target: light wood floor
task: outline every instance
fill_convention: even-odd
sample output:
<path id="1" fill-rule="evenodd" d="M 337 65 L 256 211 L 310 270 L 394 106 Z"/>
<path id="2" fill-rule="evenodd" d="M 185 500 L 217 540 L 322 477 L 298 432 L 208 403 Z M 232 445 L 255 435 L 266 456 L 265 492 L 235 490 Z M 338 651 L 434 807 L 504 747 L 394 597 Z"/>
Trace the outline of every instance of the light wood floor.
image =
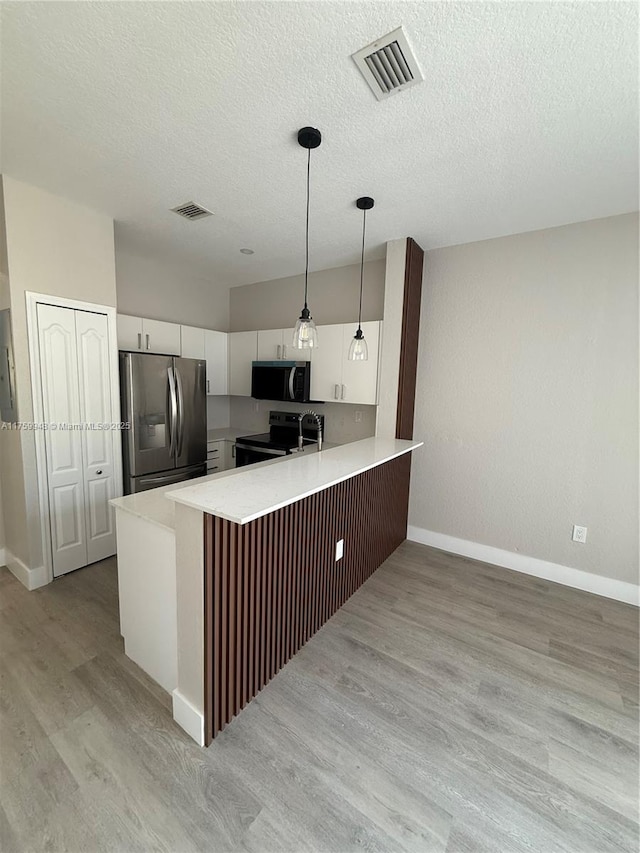
<path id="1" fill-rule="evenodd" d="M 123 655 L 118 623 L 115 563 L 110 561 L 79 571 L 30 594 L 4 569 L 0 570 L 1 756 L 0 850 L 5 851 L 353 851 L 525 851 L 585 853 L 638 851 L 638 623 L 634 608 L 406 542 L 206 751 L 196 746 L 171 720 L 168 696 Z"/>

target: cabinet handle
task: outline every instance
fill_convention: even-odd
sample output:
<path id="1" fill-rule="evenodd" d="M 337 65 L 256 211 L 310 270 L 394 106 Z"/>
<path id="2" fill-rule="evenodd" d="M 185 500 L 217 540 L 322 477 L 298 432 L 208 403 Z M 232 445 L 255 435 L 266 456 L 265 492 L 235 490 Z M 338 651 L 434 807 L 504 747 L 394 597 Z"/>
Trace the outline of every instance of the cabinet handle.
<path id="1" fill-rule="evenodd" d="M 103 473 L 101 469 L 96 471 L 96 475 L 101 475 Z"/>
<path id="2" fill-rule="evenodd" d="M 287 360 L 287 345 L 283 345 L 283 359 Z"/>
<path id="3" fill-rule="evenodd" d="M 346 387 L 344 384 L 340 387 L 342 388 L 341 395 L 341 399 L 344 400 L 346 395 Z"/>
<path id="4" fill-rule="evenodd" d="M 282 349 L 281 345 L 277 345 L 277 359 L 280 360 L 282 356 L 281 355 L 281 351 Z"/>
<path id="5" fill-rule="evenodd" d="M 207 389 L 207 393 L 211 392 L 210 391 L 210 380 L 207 380 L 206 383 Z"/>
<path id="6" fill-rule="evenodd" d="M 235 458 L 236 456 L 236 443 L 232 444 L 232 458 Z"/>
<path id="7" fill-rule="evenodd" d="M 334 397 L 335 399 L 339 399 L 339 389 L 340 387 L 337 383 L 334 387 Z"/>
<path id="8" fill-rule="evenodd" d="M 146 349 L 149 350 L 150 348 L 150 335 L 148 334 L 146 334 Z"/>
<path id="9" fill-rule="evenodd" d="M 137 334 L 138 344 L 138 349 L 140 350 L 142 347 L 142 335 L 140 332 Z"/>

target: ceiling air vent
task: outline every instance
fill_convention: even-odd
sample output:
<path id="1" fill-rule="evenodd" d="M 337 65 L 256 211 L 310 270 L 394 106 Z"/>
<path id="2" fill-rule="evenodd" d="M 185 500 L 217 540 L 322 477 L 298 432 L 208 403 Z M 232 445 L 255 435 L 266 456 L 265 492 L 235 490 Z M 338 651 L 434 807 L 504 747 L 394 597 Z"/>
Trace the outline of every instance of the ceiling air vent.
<path id="1" fill-rule="evenodd" d="M 402 27 L 399 27 L 351 56 L 378 100 L 382 100 L 397 92 L 404 90 L 420 82 L 424 79 L 417 62 L 412 52 Z"/>
<path id="2" fill-rule="evenodd" d="M 185 218 L 193 221 L 213 215 L 213 213 L 192 201 L 189 201 L 170 210 Z"/>

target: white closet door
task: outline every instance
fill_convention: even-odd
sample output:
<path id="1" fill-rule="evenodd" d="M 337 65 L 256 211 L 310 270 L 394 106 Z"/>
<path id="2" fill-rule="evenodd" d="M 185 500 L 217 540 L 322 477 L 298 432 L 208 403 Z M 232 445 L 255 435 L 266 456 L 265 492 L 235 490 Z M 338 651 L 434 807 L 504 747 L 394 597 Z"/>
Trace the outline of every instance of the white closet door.
<path id="1" fill-rule="evenodd" d="M 45 433 L 45 441 L 54 577 L 87 565 L 87 546 L 85 532 L 85 511 L 81 431 L 61 428 L 61 424 L 78 424 L 81 419 L 80 414 L 75 315 L 73 310 L 39 303 L 37 309 L 44 416 L 49 427 Z"/>
<path id="2" fill-rule="evenodd" d="M 113 512 L 108 502 L 115 494 L 113 431 L 92 428 L 81 431 L 84 483 L 84 508 L 87 549 L 87 562 L 92 563 L 115 554 L 116 543 Z M 94 427 L 100 424 L 111 424 L 115 418 L 111 410 L 111 381 L 109 365 L 108 326 L 106 315 L 82 311 L 75 311 L 76 334 L 80 397 L 80 413 L 83 424 Z"/>

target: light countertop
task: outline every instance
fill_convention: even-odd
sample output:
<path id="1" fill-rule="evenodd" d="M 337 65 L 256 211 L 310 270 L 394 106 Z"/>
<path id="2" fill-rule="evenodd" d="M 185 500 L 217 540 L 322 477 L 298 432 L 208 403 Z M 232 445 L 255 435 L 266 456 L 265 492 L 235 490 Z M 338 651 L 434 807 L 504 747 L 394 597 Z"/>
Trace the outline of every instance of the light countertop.
<path id="1" fill-rule="evenodd" d="M 109 503 L 116 508 L 171 531 L 175 530 L 174 511 L 174 500 L 166 500 L 166 492 L 176 493 L 186 488 L 193 488 L 198 485 L 229 478 L 246 471 L 263 468 L 282 463 L 289 457 L 278 457 L 241 468 L 234 468 L 175 484 L 170 484 L 145 491 L 112 499 Z M 313 445 L 306 448 L 305 452 L 307 456 L 314 454 L 318 449 Z M 324 445 L 328 450 L 338 445 L 328 443 Z"/>
<path id="2" fill-rule="evenodd" d="M 214 480 L 219 481 L 236 475 L 241 469 L 232 468 L 224 471 L 192 479 L 176 484 L 170 484 L 134 494 L 124 496 L 110 500 L 110 504 L 119 509 L 171 531 L 175 531 L 174 506 L 175 495 L 185 488 L 193 488 L 195 484 L 204 484 Z M 280 457 L 257 464 L 250 467 L 264 467 L 279 463 L 285 457 Z M 168 491 L 172 492 L 172 500 L 167 500 L 166 495 Z"/>
<path id="3" fill-rule="evenodd" d="M 178 502 L 238 524 L 244 524 L 364 472 L 421 446 L 423 442 L 381 438 L 369 438 L 314 453 L 300 453 L 285 457 L 277 462 L 277 468 L 271 470 L 272 463 L 248 466 L 208 478 L 201 478 L 196 482 L 178 489 L 169 486 L 162 496 L 165 500 Z M 231 480 L 224 474 L 233 475 Z"/>

